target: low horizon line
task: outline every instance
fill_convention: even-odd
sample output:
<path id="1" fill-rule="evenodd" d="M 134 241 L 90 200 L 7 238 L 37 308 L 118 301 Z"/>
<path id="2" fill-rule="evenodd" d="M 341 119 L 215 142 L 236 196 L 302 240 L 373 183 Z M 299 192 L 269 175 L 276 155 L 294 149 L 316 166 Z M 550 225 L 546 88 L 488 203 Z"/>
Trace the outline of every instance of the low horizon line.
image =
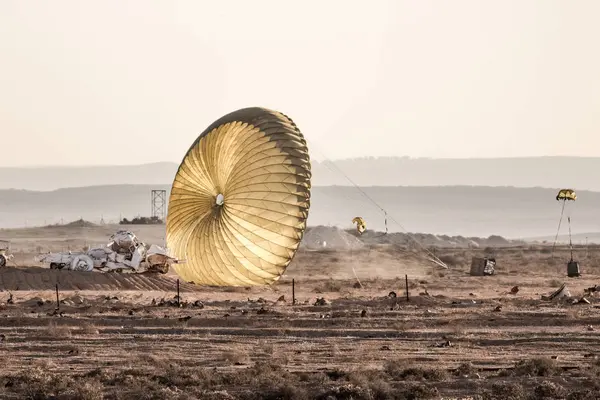
<path id="1" fill-rule="evenodd" d="M 446 185 L 357 185 L 361 188 L 471 188 L 506 189 L 533 190 L 533 189 L 544 190 L 558 190 L 562 189 L 558 187 L 536 186 L 493 185 L 461 184 L 450 184 Z M 130 186 L 137 187 L 143 186 L 152 187 L 166 186 L 170 187 L 173 183 L 159 183 L 155 184 L 149 183 L 117 183 L 115 184 L 107 184 L 80 186 L 62 187 L 47 190 L 43 190 L 16 188 L 0 188 L 0 192 L 7 191 L 15 191 L 39 193 L 49 193 L 64 190 L 71 190 L 97 188 L 116 187 Z M 312 185 L 310 189 L 319 188 L 356 188 L 350 184 L 343 185 L 332 184 L 328 185 Z M 600 190 L 580 189 L 572 188 L 578 192 L 583 192 L 600 193 Z"/>

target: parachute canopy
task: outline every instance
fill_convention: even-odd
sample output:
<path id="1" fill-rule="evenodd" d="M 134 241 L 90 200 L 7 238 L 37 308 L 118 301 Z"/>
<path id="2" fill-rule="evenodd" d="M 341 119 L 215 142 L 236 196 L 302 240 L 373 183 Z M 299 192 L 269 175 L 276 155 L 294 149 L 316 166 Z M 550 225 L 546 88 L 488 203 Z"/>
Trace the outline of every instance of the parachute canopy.
<path id="1" fill-rule="evenodd" d="M 365 233 L 363 232 L 366 231 L 366 223 L 362 217 L 355 217 L 354 219 L 353 217 L 352 223 L 356 224 L 356 227 L 359 234 Z"/>
<path id="2" fill-rule="evenodd" d="M 195 283 L 216 286 L 246 286 L 272 284 L 279 279 L 295 255 L 304 233 L 310 205 L 311 167 L 306 141 L 294 122 L 284 114 L 263 108 L 245 108 L 233 112 L 212 123 L 194 142 L 181 163 L 174 180 L 170 196 L 167 219 L 167 246 L 177 257 L 186 261 L 173 267 L 182 278 Z"/>
<path id="3" fill-rule="evenodd" d="M 565 201 L 570 200 L 570 201 L 574 201 L 578 198 L 574 190 L 570 189 L 561 189 L 558 193 L 556 197 L 557 202 L 561 200 Z"/>

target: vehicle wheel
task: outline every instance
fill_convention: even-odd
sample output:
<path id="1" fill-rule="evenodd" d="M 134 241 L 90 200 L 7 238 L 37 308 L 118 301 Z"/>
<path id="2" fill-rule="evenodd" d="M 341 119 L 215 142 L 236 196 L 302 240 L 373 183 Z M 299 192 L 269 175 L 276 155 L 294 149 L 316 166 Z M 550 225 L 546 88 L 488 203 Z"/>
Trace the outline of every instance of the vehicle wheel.
<path id="1" fill-rule="evenodd" d="M 93 270 L 94 266 L 92 258 L 84 254 L 76 256 L 75 257 L 71 264 L 71 270 L 76 271 L 90 272 Z"/>
<path id="2" fill-rule="evenodd" d="M 4 255 L 0 254 L 0 267 L 5 267 L 7 263 L 7 259 Z"/>

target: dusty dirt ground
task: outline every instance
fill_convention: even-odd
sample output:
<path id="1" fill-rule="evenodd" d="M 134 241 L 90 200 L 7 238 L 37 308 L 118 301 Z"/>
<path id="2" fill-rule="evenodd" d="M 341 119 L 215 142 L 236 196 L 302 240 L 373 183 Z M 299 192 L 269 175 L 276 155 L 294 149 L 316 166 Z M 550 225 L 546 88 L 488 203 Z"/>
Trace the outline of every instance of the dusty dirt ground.
<path id="1" fill-rule="evenodd" d="M 587 288 L 600 284 L 600 248 L 575 249 L 584 274 L 578 278 L 566 278 L 567 249 L 561 249 L 552 257 L 548 248 L 532 246 L 491 249 L 435 249 L 437 255 L 451 267 L 447 270 L 437 267 L 412 250 L 399 246 L 373 245 L 353 251 L 301 250 L 281 281 L 270 288 L 208 288 L 182 283 L 180 307 L 176 301 L 176 274 L 144 276 L 56 271 L 43 268 L 32 261 L 40 242 L 48 249 L 63 250 L 66 240 L 104 243 L 107 232 L 91 229 L 51 236 L 40 232 L 3 232 L 3 239 L 10 238 L 18 266 L 0 269 L 0 357 L 4 367 L 0 373 L 0 398 L 123 399 L 461 399 L 600 399 L 600 300 L 589 294 L 589 303 L 572 304 L 571 300 L 544 301 L 540 298 L 566 282 L 574 299 L 579 299 Z M 469 277 L 470 257 L 493 252 L 498 262 L 496 277 Z M 60 303 L 57 311 L 55 286 L 58 282 Z M 408 277 L 409 301 L 405 296 L 405 273 Z M 292 279 L 295 283 L 295 305 L 292 300 Z M 512 286 L 519 286 L 516 294 L 510 293 Z M 153 242 L 136 231 L 140 238 Z M 162 236 L 155 232 L 151 240 Z"/>

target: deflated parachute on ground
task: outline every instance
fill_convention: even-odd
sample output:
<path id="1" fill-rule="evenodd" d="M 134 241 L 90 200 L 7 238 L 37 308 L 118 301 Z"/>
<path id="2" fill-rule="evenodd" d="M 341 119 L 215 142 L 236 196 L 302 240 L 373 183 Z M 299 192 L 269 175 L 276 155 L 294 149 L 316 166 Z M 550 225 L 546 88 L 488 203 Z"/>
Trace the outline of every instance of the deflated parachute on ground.
<path id="1" fill-rule="evenodd" d="M 167 217 L 167 247 L 179 257 L 187 259 L 185 263 L 173 267 L 183 279 L 199 284 L 218 286 L 246 286 L 271 284 L 279 279 L 293 258 L 304 234 L 310 203 L 311 175 L 310 160 L 305 139 L 292 120 L 279 112 L 261 108 L 245 108 L 226 115 L 209 126 L 192 145 L 180 165 L 172 186 Z"/>
<path id="2" fill-rule="evenodd" d="M 352 223 L 356 224 L 356 227 L 359 234 L 361 234 L 365 232 L 366 230 L 366 223 L 362 217 L 355 217 L 354 219 L 353 217 Z"/>

